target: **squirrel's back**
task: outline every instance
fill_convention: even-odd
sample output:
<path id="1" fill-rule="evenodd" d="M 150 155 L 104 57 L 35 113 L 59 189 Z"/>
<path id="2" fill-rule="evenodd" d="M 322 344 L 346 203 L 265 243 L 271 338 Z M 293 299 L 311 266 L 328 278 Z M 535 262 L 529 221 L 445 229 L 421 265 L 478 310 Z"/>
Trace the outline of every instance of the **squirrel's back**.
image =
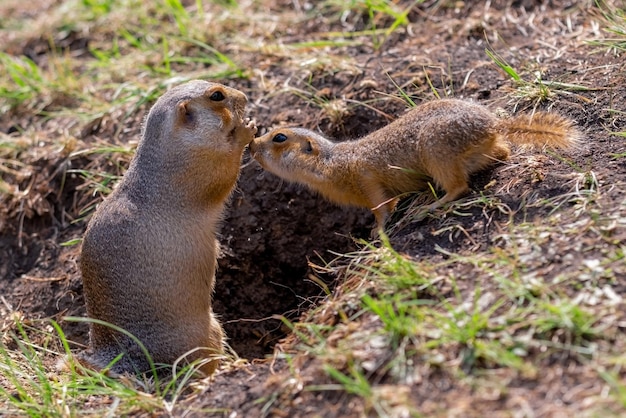
<path id="1" fill-rule="evenodd" d="M 486 133 L 496 133 L 493 129 L 497 122 L 496 116 L 485 107 L 472 102 L 456 99 L 440 99 L 421 104 L 410 110 L 391 123 L 359 140 L 360 152 L 378 154 L 388 149 L 403 155 L 414 157 L 414 150 L 430 149 L 445 152 L 471 146 L 475 143 L 482 141 Z M 341 144 L 350 144 L 347 140 Z"/>

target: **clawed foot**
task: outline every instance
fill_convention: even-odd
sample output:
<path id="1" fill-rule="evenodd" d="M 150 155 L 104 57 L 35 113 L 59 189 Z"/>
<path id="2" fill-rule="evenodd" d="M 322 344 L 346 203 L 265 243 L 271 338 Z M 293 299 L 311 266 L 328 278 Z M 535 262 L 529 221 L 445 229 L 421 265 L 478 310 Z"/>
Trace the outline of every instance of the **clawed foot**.
<path id="1" fill-rule="evenodd" d="M 247 118 L 244 120 L 242 120 L 242 124 L 236 128 L 235 133 L 236 138 L 240 139 L 242 143 L 246 145 L 250 143 L 254 138 L 258 130 L 256 125 L 256 121 L 253 119 Z"/>
<path id="2" fill-rule="evenodd" d="M 256 120 L 254 119 L 246 118 L 244 121 L 245 125 L 245 129 L 246 128 L 250 131 L 251 131 L 252 136 L 256 135 L 256 134 L 258 130 L 256 124 Z"/>
<path id="3" fill-rule="evenodd" d="M 369 237 L 370 241 L 374 241 L 378 239 L 385 234 L 384 227 L 377 224 L 370 232 L 370 233 Z"/>

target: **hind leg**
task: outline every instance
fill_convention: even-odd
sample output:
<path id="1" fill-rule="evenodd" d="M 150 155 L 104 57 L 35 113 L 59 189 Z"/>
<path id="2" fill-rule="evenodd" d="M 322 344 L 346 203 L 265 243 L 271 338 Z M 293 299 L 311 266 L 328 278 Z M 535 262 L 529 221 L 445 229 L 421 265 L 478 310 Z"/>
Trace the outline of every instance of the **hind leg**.
<path id="1" fill-rule="evenodd" d="M 205 348 L 198 353 L 198 357 L 203 357 L 211 360 L 202 365 L 200 370 L 207 375 L 213 374 L 220 362 L 220 358 L 223 357 L 224 349 L 224 332 L 222 327 L 216 318 L 212 310 L 211 309 L 209 327 L 206 337 Z"/>
<path id="2" fill-rule="evenodd" d="M 508 160 L 510 153 L 510 148 L 505 142 L 501 141 L 496 141 L 493 145 L 491 149 L 488 154 L 488 156 L 495 160 L 502 161 Z"/>
<path id="3" fill-rule="evenodd" d="M 370 237 L 374 239 L 381 234 L 384 230 L 385 222 L 390 213 L 394 210 L 399 200 L 398 198 L 391 198 L 393 199 L 388 199 L 382 203 L 372 208 L 371 209 L 375 217 L 376 221 L 376 225 L 370 234 Z"/>
<path id="4" fill-rule="evenodd" d="M 463 162 L 464 171 L 468 175 L 478 172 L 509 158 L 510 152 L 508 145 L 497 137 L 493 137 L 473 149 L 472 148 L 460 156 L 458 160 Z"/>
<path id="5" fill-rule="evenodd" d="M 374 238 L 384 231 L 385 223 L 389 215 L 395 208 L 399 199 L 385 189 L 380 180 L 373 175 L 365 175 L 362 180 L 363 194 L 363 200 L 361 203 L 372 211 L 376 220 L 376 224 L 370 235 Z"/>
<path id="6" fill-rule="evenodd" d="M 428 206 L 429 211 L 432 211 L 452 201 L 456 200 L 469 192 L 468 177 L 466 172 L 458 161 L 455 161 L 454 163 L 437 171 L 432 173 L 433 180 L 447 193 L 444 196 L 432 204 Z"/>

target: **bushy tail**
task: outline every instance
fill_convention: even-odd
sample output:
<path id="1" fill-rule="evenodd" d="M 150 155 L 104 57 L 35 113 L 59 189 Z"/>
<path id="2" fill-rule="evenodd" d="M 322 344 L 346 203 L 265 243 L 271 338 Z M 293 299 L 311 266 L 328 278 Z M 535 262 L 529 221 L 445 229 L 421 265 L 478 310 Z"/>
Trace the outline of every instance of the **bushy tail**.
<path id="1" fill-rule="evenodd" d="M 575 147 L 581 142 L 582 135 L 574 125 L 572 120 L 553 113 L 542 112 L 538 112 L 533 114 L 520 114 L 500 121 L 498 125 L 498 129 L 505 139 L 512 143 L 523 145 L 529 145 L 539 148 L 547 146 L 553 148 L 563 149 Z"/>

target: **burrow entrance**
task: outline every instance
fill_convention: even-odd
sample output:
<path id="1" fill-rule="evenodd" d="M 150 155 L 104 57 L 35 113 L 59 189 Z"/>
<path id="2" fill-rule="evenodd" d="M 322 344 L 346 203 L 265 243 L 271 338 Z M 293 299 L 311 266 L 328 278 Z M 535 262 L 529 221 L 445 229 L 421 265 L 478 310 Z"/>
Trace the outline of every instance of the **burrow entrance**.
<path id="1" fill-rule="evenodd" d="M 313 272 L 308 262 L 320 265 L 336 257 L 333 253 L 346 253 L 356 249 L 355 238 L 367 237 L 374 220 L 368 211 L 337 207 L 300 186 L 288 184 L 263 171 L 254 163 L 243 169 L 237 189 L 234 193 L 221 228 L 220 240 L 222 253 L 218 261 L 214 309 L 224 326 L 230 345 L 240 357 L 249 359 L 262 358 L 273 351 L 274 345 L 289 331 L 276 316 L 283 315 L 294 322 L 304 312 L 320 302 L 324 292 L 310 277 Z M 82 236 L 86 223 L 66 224 L 60 219 L 66 199 L 59 199 L 54 210 L 19 222 L 7 218 L 0 241 L 0 291 L 14 310 L 23 313 L 25 318 L 53 318 L 59 322 L 63 316 L 85 316 L 86 312 L 78 266 L 79 245 L 63 246 L 59 244 Z M 88 327 L 85 323 L 60 322 L 68 339 L 77 343 L 75 349 L 88 342 Z M 333 276 L 317 276 L 331 288 L 335 285 Z"/>
<path id="2" fill-rule="evenodd" d="M 338 207 L 300 186 L 289 184 L 262 170 L 257 164 L 252 164 L 243 170 L 222 229 L 221 242 L 223 253 L 218 262 L 214 308 L 223 323 L 230 345 L 239 356 L 250 359 L 260 358 L 272 352 L 274 346 L 288 331 L 281 321 L 272 316 L 283 315 L 290 320 L 297 320 L 301 313 L 320 303 L 324 293 L 320 285 L 309 277 L 314 273 L 309 264 L 323 265 L 337 256 L 332 253 L 347 253 L 356 249 L 355 239 L 367 237 L 374 220 L 369 211 Z M 335 286 L 334 277 L 317 274 L 331 289 Z"/>

